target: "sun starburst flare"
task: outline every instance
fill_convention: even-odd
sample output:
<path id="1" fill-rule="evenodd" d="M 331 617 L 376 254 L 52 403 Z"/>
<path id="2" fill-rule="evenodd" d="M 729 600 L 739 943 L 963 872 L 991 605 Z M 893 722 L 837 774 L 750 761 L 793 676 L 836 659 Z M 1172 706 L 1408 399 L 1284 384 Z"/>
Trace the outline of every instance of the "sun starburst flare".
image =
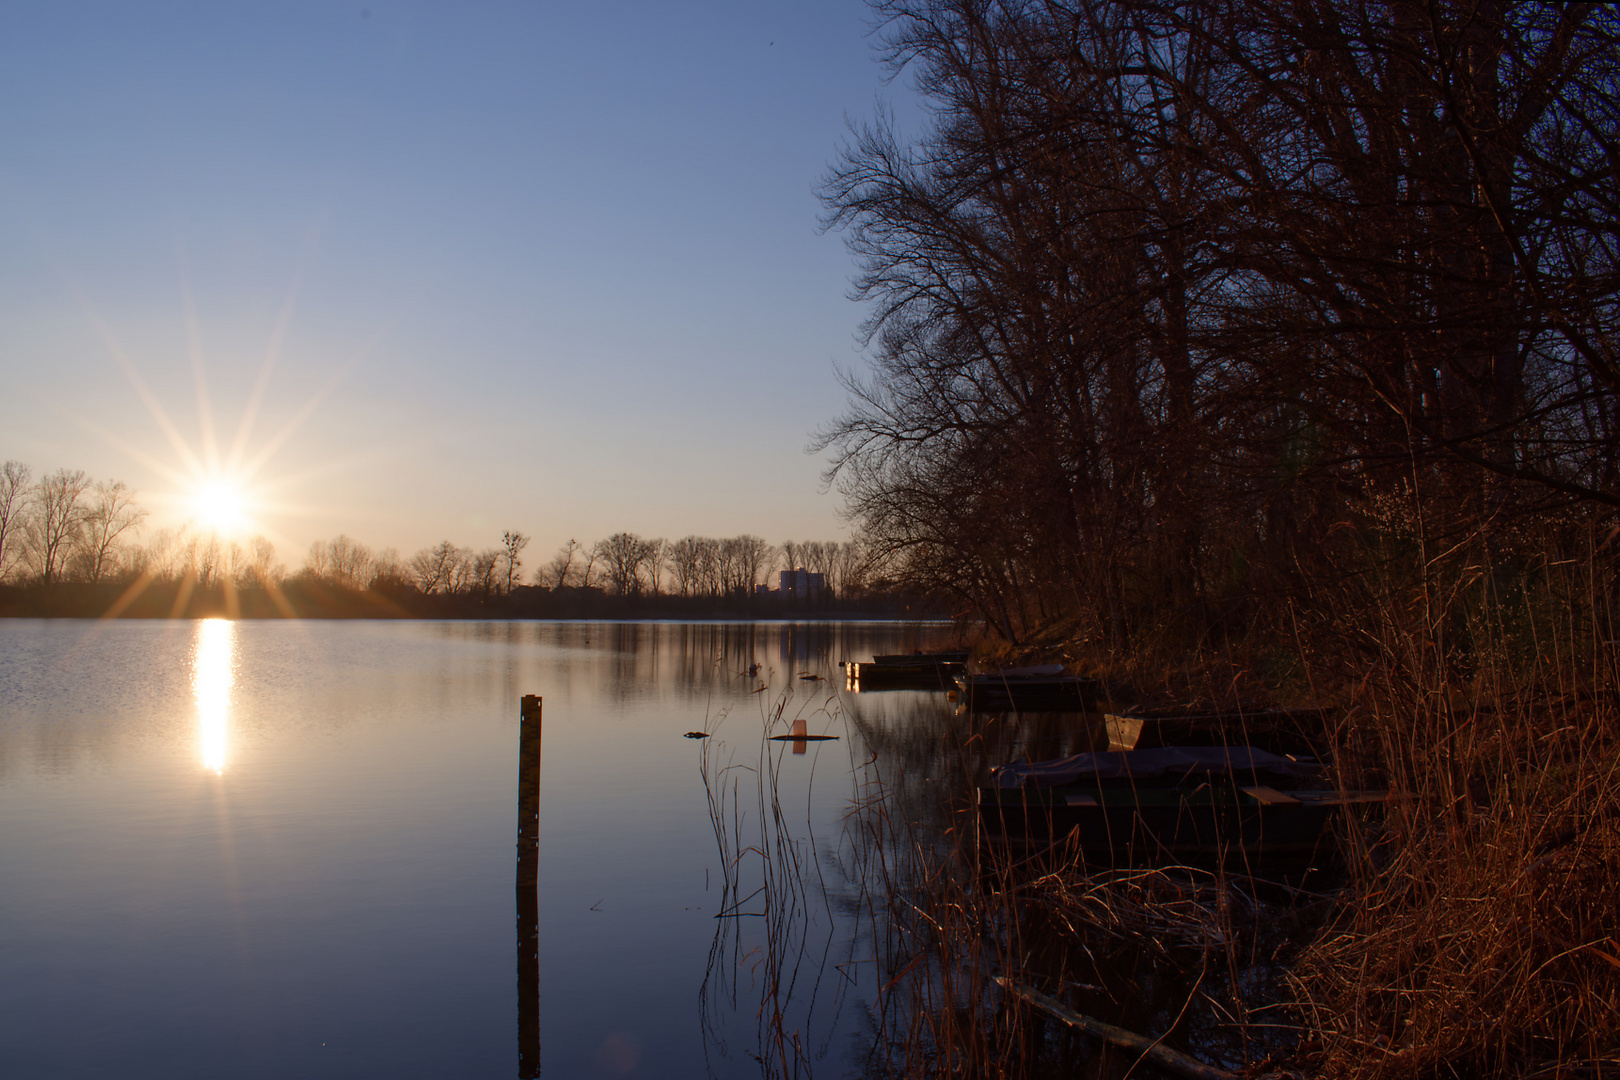
<path id="1" fill-rule="evenodd" d="M 248 492 L 238 481 L 228 478 L 207 479 L 196 487 L 191 496 L 191 508 L 194 518 L 202 528 L 225 539 L 238 539 L 254 531 L 255 521 L 250 509 Z"/>
<path id="2" fill-rule="evenodd" d="M 278 316 L 251 391 L 238 420 L 234 436 L 224 445 L 208 383 L 202 337 L 188 287 L 181 286 L 197 411 L 197 440 L 188 439 L 123 347 L 113 329 L 81 295 L 91 323 L 172 450 L 172 457 L 152 452 L 78 417 L 78 422 L 166 481 L 167 487 L 145 493 L 183 535 L 212 537 L 227 543 L 241 543 L 261 535 L 279 547 L 290 542 L 269 523 L 269 517 L 304 516 L 314 508 L 271 495 L 297 479 L 289 476 L 266 477 L 267 465 L 374 346 L 375 338 L 352 355 L 276 429 L 261 438 L 254 438 L 293 312 L 298 289 L 295 284 Z"/>
<path id="3" fill-rule="evenodd" d="M 182 296 L 197 417 L 195 435 L 191 439 L 142 374 L 113 329 L 84 294 L 75 288 L 88 320 L 166 442 L 170 454 L 138 443 L 76 414 L 69 418 L 161 479 L 142 493 L 157 512 L 155 524 L 163 525 L 139 564 L 140 573 L 102 615 L 114 619 L 141 598 L 156 581 L 172 578 L 177 584 L 170 615 L 185 613 L 195 588 L 220 589 L 227 618 L 240 615 L 237 587 L 244 582 L 263 586 L 276 610 L 288 618 L 296 613 L 278 586 L 276 555 L 293 544 L 271 521 L 323 515 L 326 510 L 310 503 L 305 494 L 318 476 L 355 466 L 348 456 L 325 456 L 318 464 L 298 470 L 271 470 L 272 462 L 324 402 L 381 341 L 380 331 L 358 348 L 276 426 L 266 431 L 260 426 L 295 305 L 296 281 L 277 317 L 251 390 L 236 419 L 236 431 L 227 443 L 213 402 L 198 318 L 187 285 L 182 281 Z"/>

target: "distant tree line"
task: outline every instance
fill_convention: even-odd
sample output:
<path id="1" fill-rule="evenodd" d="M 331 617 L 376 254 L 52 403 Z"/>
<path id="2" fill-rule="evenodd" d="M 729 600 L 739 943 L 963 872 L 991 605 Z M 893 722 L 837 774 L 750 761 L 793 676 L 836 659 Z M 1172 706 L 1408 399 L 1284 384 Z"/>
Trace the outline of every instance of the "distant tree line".
<path id="1" fill-rule="evenodd" d="M 674 542 L 622 532 L 588 545 L 569 539 L 548 563 L 526 576 L 524 557 L 531 538 L 516 530 L 505 530 L 498 544 L 479 549 L 444 540 L 404 558 L 395 548 L 375 549 L 346 535 L 314 542 L 295 571 L 277 561 L 275 546 L 262 535 L 238 542 L 192 526 L 158 531 L 142 544 L 138 535 L 148 515 L 125 483 L 92 481 L 81 471 L 59 470 L 35 481 L 30 467 L 12 460 L 0 467 L 0 580 L 14 585 L 180 583 L 196 588 L 275 589 L 304 587 L 379 594 L 398 600 L 414 596 L 467 600 L 509 597 L 525 589 L 600 594 L 622 598 L 673 597 L 710 600 L 749 597 L 779 568 L 802 568 L 823 575 L 826 597 L 858 598 L 889 583 L 872 572 L 874 562 L 859 543 L 830 541 L 771 544 L 752 534 L 720 539 L 690 535 Z"/>
<path id="2" fill-rule="evenodd" d="M 873 587 L 886 588 L 889 582 L 872 573 L 874 562 L 858 542 L 787 542 L 776 546 L 754 535 L 720 538 L 689 536 L 673 541 L 620 532 L 588 545 L 570 539 L 526 580 L 522 557 L 531 537 L 509 529 L 498 546 L 480 550 L 461 547 L 448 540 L 422 549 L 404 561 L 391 549 L 375 552 L 346 536 L 314 543 L 297 577 L 355 589 L 451 596 L 501 596 L 525 587 L 559 591 L 595 591 L 618 597 L 732 598 L 753 595 L 779 569 L 803 569 L 821 576 L 829 596 L 860 597 Z"/>
<path id="3" fill-rule="evenodd" d="M 717 539 L 692 535 L 673 541 L 662 538 L 645 539 L 632 533 L 619 533 L 587 547 L 570 539 L 536 576 L 536 583 L 550 588 L 601 588 L 616 595 L 635 596 L 643 594 L 717 598 L 750 592 L 776 569 L 803 569 L 823 575 L 826 589 L 837 596 L 859 596 L 875 585 L 887 585 L 872 574 L 873 560 L 857 542 L 786 542 L 776 547 L 753 535 Z"/>
<path id="4" fill-rule="evenodd" d="M 1371 529 L 1421 520 L 1440 552 L 1467 536 L 1551 513 L 1601 517 L 1620 505 L 1620 15 L 1614 5 L 1223 0 L 1173 4 L 1103 0 L 873 0 L 895 74 L 909 74 L 933 109 L 926 130 L 904 139 L 885 116 L 857 131 L 822 188 L 830 226 L 843 230 L 861 265 L 856 292 L 870 304 L 871 373 L 850 378 L 851 408 L 820 437 L 857 526 L 909 581 L 947 589 L 1013 639 L 1040 624 L 1077 617 L 1117 646 L 1167 619 L 1251 617 L 1246 598 L 1294 596 L 1344 572 L 1343 555 Z"/>

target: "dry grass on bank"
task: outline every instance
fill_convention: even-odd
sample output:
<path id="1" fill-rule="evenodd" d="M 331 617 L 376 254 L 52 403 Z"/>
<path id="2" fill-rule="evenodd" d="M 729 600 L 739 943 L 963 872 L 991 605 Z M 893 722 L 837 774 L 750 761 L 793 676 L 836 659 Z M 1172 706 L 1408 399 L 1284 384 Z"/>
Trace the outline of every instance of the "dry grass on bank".
<path id="1" fill-rule="evenodd" d="M 1290 976 L 1309 1039 L 1307 1056 L 1324 1074 L 1361 1077 L 1573 1074 L 1620 1068 L 1620 917 L 1620 821 L 1613 749 L 1606 755 L 1582 755 L 1550 775 L 1488 796 L 1478 805 L 1465 793 L 1453 807 L 1431 797 L 1416 798 L 1406 813 L 1397 815 L 1381 853 L 1371 853 L 1355 889 L 1301 957 Z"/>
<path id="2" fill-rule="evenodd" d="M 1474 1075 L 1580 1075 L 1620 1071 L 1620 688 L 1615 655 L 1616 587 L 1613 545 L 1590 535 L 1460 552 L 1406 587 L 1391 573 L 1335 613 L 1342 635 L 1355 637 L 1364 670 L 1356 683 L 1347 667 L 1314 662 L 1349 693 L 1338 741 L 1344 758 L 1407 795 L 1372 844 L 1349 852 L 1350 889 L 1290 974 L 1309 1041 L 1304 1059 L 1324 1075 L 1359 1077 Z"/>
<path id="3" fill-rule="evenodd" d="M 902 769 L 873 777 L 871 874 L 888 900 L 874 921 L 888 947 L 882 1076 L 1122 1075 L 1136 1058 L 1062 1031 L 997 990 L 997 975 L 1028 983 L 1078 1010 L 1167 1041 L 1239 1073 L 1361 1078 L 1620 1075 L 1620 678 L 1614 648 L 1620 608 L 1615 541 L 1576 529 L 1565 535 L 1455 546 L 1437 559 L 1413 541 L 1362 553 L 1376 570 L 1289 613 L 1297 682 L 1283 693 L 1333 708 L 1323 747 L 1346 787 L 1387 785 L 1404 797 L 1386 813 L 1343 822 L 1339 874 L 1317 894 L 1268 888 L 1242 876 L 1176 867 L 1089 874 L 1065 851 L 988 869 L 959 838 L 966 808 L 928 823 Z M 1207 696 L 1253 691 L 1256 664 L 1228 652 L 1203 663 Z M 959 787 L 971 782 L 972 733 L 947 735 Z M 1065 659 L 1085 669 L 1081 646 L 1042 641 L 1016 658 Z M 1201 680 L 1186 662 L 1158 687 L 1183 693 Z"/>

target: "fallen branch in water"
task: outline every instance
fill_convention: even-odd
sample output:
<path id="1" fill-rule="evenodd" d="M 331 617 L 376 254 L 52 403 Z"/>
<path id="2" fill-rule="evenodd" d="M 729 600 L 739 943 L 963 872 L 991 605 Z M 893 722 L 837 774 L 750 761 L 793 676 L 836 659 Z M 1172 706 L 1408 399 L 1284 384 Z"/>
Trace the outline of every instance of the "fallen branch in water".
<path id="1" fill-rule="evenodd" d="M 1200 1080 L 1236 1080 L 1236 1074 L 1207 1064 L 1138 1034 L 1077 1013 L 1045 994 L 997 975 L 994 980 L 1007 991 L 1056 1018 L 1089 1034 L 1120 1046 L 1137 1051 L 1160 1066 Z"/>

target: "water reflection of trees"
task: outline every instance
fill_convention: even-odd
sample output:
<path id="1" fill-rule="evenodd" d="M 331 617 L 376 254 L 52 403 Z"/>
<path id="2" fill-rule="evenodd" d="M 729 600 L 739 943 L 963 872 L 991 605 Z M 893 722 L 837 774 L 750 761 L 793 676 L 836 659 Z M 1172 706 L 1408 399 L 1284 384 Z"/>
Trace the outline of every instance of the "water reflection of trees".
<path id="1" fill-rule="evenodd" d="M 733 689 L 751 671 L 785 681 L 806 670 L 826 676 L 836 673 L 835 662 L 845 659 L 865 659 L 881 649 L 913 649 L 931 641 L 940 628 L 928 624 L 872 622 L 648 622 L 448 621 L 436 624 L 438 634 L 449 639 L 478 641 L 507 646 L 508 662 L 513 664 L 526 648 L 567 650 L 564 656 L 537 655 L 541 661 L 559 663 L 571 678 L 618 699 L 645 696 L 650 690 L 690 700 L 718 700 L 716 693 Z"/>

